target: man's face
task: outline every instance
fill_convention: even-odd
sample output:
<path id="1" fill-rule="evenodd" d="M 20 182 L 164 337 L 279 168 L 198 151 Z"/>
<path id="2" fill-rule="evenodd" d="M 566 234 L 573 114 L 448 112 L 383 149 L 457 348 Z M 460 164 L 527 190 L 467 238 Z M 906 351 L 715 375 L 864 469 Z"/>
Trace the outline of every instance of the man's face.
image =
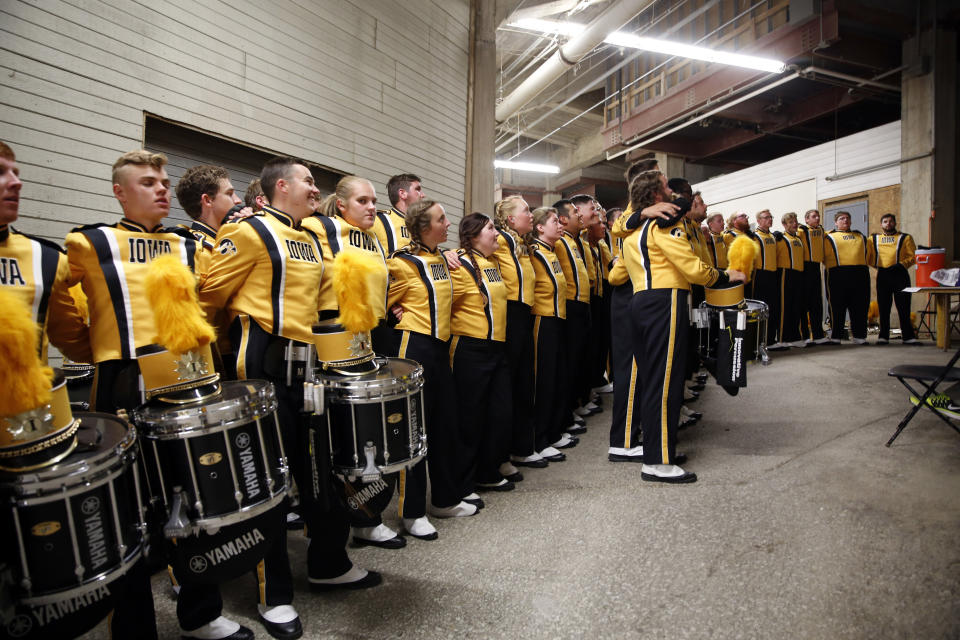
<path id="1" fill-rule="evenodd" d="M 749 219 L 746 213 L 741 213 L 737 215 L 734 221 L 734 228 L 742 232 L 748 231 L 750 227 Z"/>
<path id="2" fill-rule="evenodd" d="M 598 220 L 598 216 L 596 202 L 592 200 L 576 205 L 576 210 L 579 215 L 581 226 L 581 228 L 589 228 Z"/>
<path id="3" fill-rule="evenodd" d="M 120 169 L 119 182 L 113 185 L 114 193 L 121 205 L 125 216 L 151 229 L 160 224 L 162 219 L 168 215 L 170 204 L 170 181 L 164 168 L 159 168 L 148 165 L 126 165 Z"/>
<path id="4" fill-rule="evenodd" d="M 668 184 L 668 181 L 665 175 L 661 175 L 660 180 L 661 184 L 660 199 L 659 201 L 664 202 L 668 202 L 671 200 L 673 193 Z"/>
<path id="5" fill-rule="evenodd" d="M 222 220 L 230 209 L 237 204 L 241 203 L 240 199 L 236 194 L 233 186 L 229 179 L 223 178 L 219 182 L 219 188 L 217 193 L 211 201 L 213 215 L 213 219 L 218 222 Z"/>
<path id="6" fill-rule="evenodd" d="M 818 228 L 820 225 L 820 215 L 819 211 L 810 211 L 805 214 L 805 221 L 807 225 L 813 228 Z"/>
<path id="7" fill-rule="evenodd" d="M 851 222 L 850 215 L 844 214 L 836 218 L 836 228 L 838 231 L 845 232 L 850 230 Z"/>
<path id="8" fill-rule="evenodd" d="M 588 237 L 591 242 L 597 242 L 600 240 L 605 238 L 605 231 L 606 231 L 604 223 L 599 219 L 597 222 L 587 228 L 588 232 Z"/>
<path id="9" fill-rule="evenodd" d="M 768 231 L 772 225 L 773 218 L 772 214 L 768 211 L 764 211 L 759 213 L 757 217 L 757 225 L 758 229 L 764 231 Z"/>
<path id="10" fill-rule="evenodd" d="M 709 219 L 707 223 L 709 228 L 712 233 L 718 234 L 722 232 L 724 225 L 724 221 L 722 216 L 714 216 Z"/>
<path id="11" fill-rule="evenodd" d="M 319 198 L 319 190 L 315 185 L 313 177 L 308 168 L 301 164 L 296 164 L 291 167 L 288 178 L 278 180 L 275 196 L 279 208 L 297 219 L 303 219 L 315 211 Z"/>
<path id="12" fill-rule="evenodd" d="M 691 208 L 688 214 L 689 218 L 695 222 L 700 223 L 706 218 L 706 206 L 701 196 L 699 195 L 694 196 L 691 204 Z"/>
<path id="13" fill-rule="evenodd" d="M 582 229 L 581 220 L 578 210 L 573 204 L 564 205 L 565 218 L 563 215 L 559 216 L 560 222 L 564 230 L 575 235 Z"/>
<path id="14" fill-rule="evenodd" d="M 796 235 L 797 230 L 799 225 L 797 219 L 788 219 L 784 224 L 784 228 L 786 232 L 792 235 Z"/>
<path id="15" fill-rule="evenodd" d="M 882 218 L 881 223 L 881 227 L 884 233 L 891 234 L 896 231 L 896 218 L 892 216 Z"/>
<path id="16" fill-rule="evenodd" d="M 9 224 L 17 221 L 19 202 L 19 197 L 22 183 L 19 177 L 19 168 L 14 161 L 4 158 L 0 158 L 0 224 Z"/>
<path id="17" fill-rule="evenodd" d="M 422 199 L 424 196 L 421 183 L 417 181 L 410 182 L 409 189 L 400 189 L 399 194 L 400 200 L 404 201 L 408 207 L 414 203 Z"/>

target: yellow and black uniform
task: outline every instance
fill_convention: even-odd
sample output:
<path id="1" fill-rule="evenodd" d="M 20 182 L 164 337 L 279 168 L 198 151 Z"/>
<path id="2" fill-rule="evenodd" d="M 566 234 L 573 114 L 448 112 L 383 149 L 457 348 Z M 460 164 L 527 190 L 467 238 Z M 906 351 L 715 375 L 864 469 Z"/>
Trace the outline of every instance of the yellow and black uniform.
<path id="1" fill-rule="evenodd" d="M 442 508 L 457 505 L 463 499 L 461 470 L 458 466 L 459 437 L 457 423 L 457 395 L 450 368 L 447 342 L 450 337 L 453 286 L 445 257 L 438 249 L 430 250 L 415 243 L 393 253 L 388 262 L 390 277 L 388 308 L 398 305 L 402 308 L 402 317 L 393 336 L 395 343 L 392 355 L 417 361 L 424 368 L 424 412 L 429 446 L 427 456 L 433 506 Z M 420 462 L 408 471 L 400 474 L 400 503 L 398 507 L 401 513 L 426 513 L 426 483 L 425 462 Z"/>
<path id="2" fill-rule="evenodd" d="M 801 331 L 803 339 L 822 340 L 825 336 L 823 329 L 823 291 L 822 268 L 824 257 L 824 231 L 822 226 L 812 227 L 800 224 L 798 230 L 798 234 L 803 244 L 804 257 L 803 278 L 803 305 L 801 325 Z"/>
<path id="3" fill-rule="evenodd" d="M 153 343 L 157 333 L 153 313 L 144 284 L 149 266 L 154 258 L 168 253 L 176 256 L 193 271 L 196 266 L 199 242 L 185 229 L 157 227 L 149 230 L 137 222 L 125 218 L 115 225 L 98 224 L 77 228 L 67 235 L 65 242 L 70 272 L 68 285 L 80 283 L 88 301 L 90 322 L 89 333 L 91 362 L 97 365 L 93 394 L 93 407 L 99 411 L 113 412 L 120 408 L 131 409 L 144 401 L 139 386 L 139 371 L 135 362 L 137 349 Z"/>
<path id="4" fill-rule="evenodd" d="M 201 283 L 200 303 L 210 321 L 222 312 L 228 325 L 235 370 L 239 379 L 264 379 L 273 383 L 278 401 L 277 416 L 294 479 L 300 489 L 301 512 L 312 535 L 308 552 L 308 578 L 324 578 L 339 575 L 352 566 L 343 551 L 349 534 L 345 515 L 336 511 L 329 469 L 321 466 L 318 483 L 313 481 L 308 425 L 302 412 L 303 388 L 313 326 L 317 320 L 318 295 L 324 270 L 321 245 L 316 234 L 302 227 L 291 215 L 269 205 L 258 215 L 222 225 L 217 235 L 208 273 Z M 293 589 L 285 535 L 281 535 L 257 567 L 259 604 L 271 606 L 292 603 Z M 326 460 L 321 451 L 315 459 Z"/>
<path id="5" fill-rule="evenodd" d="M 854 230 L 843 232 L 835 230 L 826 234 L 824 244 L 824 263 L 827 270 L 827 283 L 831 320 L 831 338 L 837 342 L 842 339 L 846 313 L 850 313 L 851 333 L 854 340 L 866 340 L 870 280 L 866 261 L 867 255 L 867 240 L 861 232 Z"/>
<path id="6" fill-rule="evenodd" d="M 709 259 L 709 264 L 719 269 L 725 269 L 728 267 L 727 246 L 721 234 L 710 232 L 705 238 L 706 252 Z"/>
<path id="7" fill-rule="evenodd" d="M 734 229 L 727 228 L 722 234 L 723 241 L 728 249 L 732 244 L 735 239 L 741 235 L 746 235 L 749 237 L 753 237 L 753 233 L 749 231 L 745 232 Z"/>
<path id="8" fill-rule="evenodd" d="M 527 248 L 513 230 L 500 229 L 498 233 L 498 245 L 493 257 L 498 265 L 506 288 L 507 302 L 506 349 L 512 393 L 513 419 L 513 430 L 508 453 L 521 458 L 534 454 L 533 399 L 534 388 L 533 333 L 533 318 L 531 306 L 533 302 L 536 276 Z"/>
<path id="9" fill-rule="evenodd" d="M 217 232 L 203 222 L 195 221 L 187 228 L 196 239 L 200 247 L 197 254 L 196 271 L 198 278 L 202 279 L 209 270 L 214 251 Z M 236 372 L 231 369 L 236 361 L 229 339 L 229 327 L 222 311 L 212 324 L 217 333 L 217 340 L 216 345 L 222 357 L 222 364 L 226 370 L 225 375 L 227 379 L 236 379 Z"/>
<path id="10" fill-rule="evenodd" d="M 626 227 L 636 229 L 624 242 L 624 258 L 635 292 L 630 304 L 630 319 L 632 328 L 634 355 L 638 365 L 644 462 L 648 464 L 673 464 L 676 456 L 676 433 L 683 396 L 684 370 L 689 332 L 688 301 L 690 283 L 706 286 L 725 284 L 728 280 L 726 273 L 703 262 L 693 249 L 682 218 L 683 210 L 669 220 L 645 221 L 641 223 L 636 213 Z"/>
<path id="11" fill-rule="evenodd" d="M 780 275 L 780 298 L 781 302 L 779 336 L 782 343 L 795 342 L 801 340 L 801 317 L 804 306 L 803 299 L 803 287 L 804 249 L 800 237 L 784 232 L 778 236 L 777 247 L 777 262 Z"/>
<path id="12" fill-rule="evenodd" d="M 879 310 L 880 340 L 889 340 L 891 304 L 896 304 L 903 341 L 917 338 L 910 320 L 911 294 L 903 292 L 903 289 L 910 286 L 909 268 L 915 264 L 916 245 L 910 234 L 896 231 L 890 234 L 883 233 L 871 235 L 868 246 L 868 264 L 877 269 L 876 289 Z"/>
<path id="13" fill-rule="evenodd" d="M 601 387 L 607 384 L 607 378 L 611 375 L 609 371 L 611 341 L 610 336 L 610 315 L 612 288 L 608 280 L 613 256 L 606 238 L 594 242 L 588 242 L 585 237 L 585 246 L 589 248 L 598 280 L 591 290 L 591 324 L 589 353 L 591 354 L 590 387 Z"/>
<path id="14" fill-rule="evenodd" d="M 764 231 L 758 228 L 753 233 L 753 237 L 757 245 L 758 250 L 755 258 L 752 282 L 752 298 L 765 302 L 768 306 L 769 315 L 766 340 L 766 345 L 774 345 L 780 341 L 779 333 L 780 287 L 777 266 L 777 238 L 771 231 Z"/>
<path id="15" fill-rule="evenodd" d="M 405 224 L 405 214 L 392 206 L 389 210 L 378 210 L 376 216 L 372 230 L 374 234 L 379 240 L 387 255 L 391 255 L 397 250 L 405 247 L 411 243 L 410 236 Z"/>
<path id="16" fill-rule="evenodd" d="M 563 271 L 567 287 L 566 294 L 567 303 L 564 347 L 567 352 L 566 381 L 565 391 L 560 397 L 566 405 L 565 419 L 572 422 L 573 410 L 588 403 L 591 379 L 586 373 L 590 370 L 589 335 L 591 328 L 590 299 L 590 277 L 587 263 L 591 261 L 588 255 L 583 252 L 581 239 L 564 230 L 554 249 Z"/>
<path id="17" fill-rule="evenodd" d="M 472 493 L 475 488 L 495 486 L 504 481 L 498 467 L 508 459 L 512 429 L 512 403 L 511 382 L 505 346 L 507 318 L 507 288 L 496 262 L 475 252 L 462 250 L 458 253 L 462 266 L 452 272 L 453 300 L 451 325 L 450 364 L 457 390 L 460 440 L 460 467 L 463 473 L 463 496 Z"/>
<path id="18" fill-rule="evenodd" d="M 567 354 L 563 344 L 567 303 L 567 284 L 561 263 L 552 246 L 537 239 L 530 247 L 530 254 L 536 276 L 533 310 L 534 316 L 534 375 L 535 379 L 534 408 L 535 450 L 539 452 L 559 440 L 569 417 L 565 403 L 561 401 L 567 380 L 566 374 Z"/>
<path id="19" fill-rule="evenodd" d="M 138 348 L 151 344 L 157 334 L 152 310 L 144 283 L 151 261 L 167 253 L 176 256 L 193 271 L 200 248 L 195 238 L 186 229 L 157 227 L 150 229 L 130 219 L 124 218 L 114 225 L 98 224 L 77 228 L 67 235 L 65 242 L 70 272 L 69 286 L 80 283 L 88 301 L 91 362 L 96 364 L 91 403 L 96 411 L 113 413 L 121 408 L 130 410 L 144 402 L 136 356 Z M 145 562 L 125 576 L 125 585 L 110 622 L 116 637 L 127 637 L 135 628 L 137 636 L 150 637 L 148 630 L 154 617 L 148 570 Z M 183 629 L 194 629 L 220 616 L 222 604 L 216 585 L 182 584 L 187 589 L 184 616 L 179 616 Z M 155 540 L 154 549 L 163 549 L 163 543 Z"/>
<path id="20" fill-rule="evenodd" d="M 69 358 L 78 362 L 88 362 L 92 360 L 86 323 L 77 310 L 68 288 L 70 271 L 66 254 L 59 246 L 52 242 L 17 232 L 6 225 L 0 225 L 0 288 L 14 294 L 23 301 L 41 330 L 39 345 L 39 357 L 46 363 L 48 340 Z"/>

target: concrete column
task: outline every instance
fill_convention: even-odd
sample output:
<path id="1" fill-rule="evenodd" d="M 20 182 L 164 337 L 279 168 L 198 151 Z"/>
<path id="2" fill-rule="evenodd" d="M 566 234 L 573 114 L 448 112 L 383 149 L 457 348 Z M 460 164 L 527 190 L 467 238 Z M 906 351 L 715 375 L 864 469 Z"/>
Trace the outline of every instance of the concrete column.
<path id="1" fill-rule="evenodd" d="M 471 0 L 470 60 L 469 65 L 467 119 L 467 148 L 464 205 L 464 212 L 478 211 L 492 214 L 495 194 L 494 155 L 495 128 L 494 115 L 495 110 L 496 60 L 496 23 L 494 2 L 487 0 Z"/>
<path id="2" fill-rule="evenodd" d="M 661 172 L 665 174 L 667 178 L 684 177 L 684 167 L 685 161 L 682 156 L 677 156 L 661 152 L 656 152 L 655 156 L 658 162 Z"/>
<path id="3" fill-rule="evenodd" d="M 914 236 L 918 244 L 943 246 L 947 249 L 947 261 L 953 260 L 960 245 L 955 217 L 957 208 L 956 169 L 956 97 L 957 93 L 956 34 L 943 30 L 929 30 L 903 43 L 903 60 L 909 67 L 903 74 L 902 87 L 901 156 L 905 161 L 901 166 L 901 197 L 900 228 Z"/>

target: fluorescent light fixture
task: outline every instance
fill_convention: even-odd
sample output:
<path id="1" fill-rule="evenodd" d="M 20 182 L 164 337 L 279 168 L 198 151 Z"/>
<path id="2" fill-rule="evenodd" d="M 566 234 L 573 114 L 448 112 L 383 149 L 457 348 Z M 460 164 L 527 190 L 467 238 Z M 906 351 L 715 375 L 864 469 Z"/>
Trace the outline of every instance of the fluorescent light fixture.
<path id="1" fill-rule="evenodd" d="M 527 171 L 554 174 L 559 174 L 559 167 L 555 165 L 551 165 L 523 162 L 517 162 L 505 160 L 494 160 L 494 168 L 508 168 L 523 171 Z"/>
<path id="2" fill-rule="evenodd" d="M 617 31 L 610 34 L 603 42 L 612 45 L 649 51 L 655 53 L 747 68 L 773 73 L 782 73 L 786 68 L 785 63 L 773 59 L 726 52 L 705 47 L 684 44 Z M 567 36 L 575 36 L 585 31 L 586 25 L 575 23 L 533 19 L 524 19 L 511 24 L 511 26 L 547 33 L 555 33 Z"/>

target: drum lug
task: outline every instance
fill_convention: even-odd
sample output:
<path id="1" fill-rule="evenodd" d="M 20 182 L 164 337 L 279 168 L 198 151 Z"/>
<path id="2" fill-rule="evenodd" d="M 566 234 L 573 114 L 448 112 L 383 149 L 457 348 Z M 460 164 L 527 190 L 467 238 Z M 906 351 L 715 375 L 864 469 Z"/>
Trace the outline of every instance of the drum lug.
<path id="1" fill-rule="evenodd" d="M 194 532 L 194 528 L 186 511 L 187 499 L 182 487 L 174 487 L 173 499 L 170 511 L 171 515 L 168 521 L 164 526 L 164 535 L 168 538 L 175 538 L 191 536 Z"/>
<path id="2" fill-rule="evenodd" d="M 363 450 L 366 460 L 366 465 L 361 473 L 361 478 L 364 483 L 371 483 L 381 478 L 382 474 L 375 464 L 375 458 L 377 449 L 372 441 L 367 441 L 366 445 Z"/>
<path id="3" fill-rule="evenodd" d="M 761 363 L 763 366 L 767 366 L 771 364 L 771 360 L 767 351 L 766 345 L 760 344 L 759 348 L 761 359 Z"/>

